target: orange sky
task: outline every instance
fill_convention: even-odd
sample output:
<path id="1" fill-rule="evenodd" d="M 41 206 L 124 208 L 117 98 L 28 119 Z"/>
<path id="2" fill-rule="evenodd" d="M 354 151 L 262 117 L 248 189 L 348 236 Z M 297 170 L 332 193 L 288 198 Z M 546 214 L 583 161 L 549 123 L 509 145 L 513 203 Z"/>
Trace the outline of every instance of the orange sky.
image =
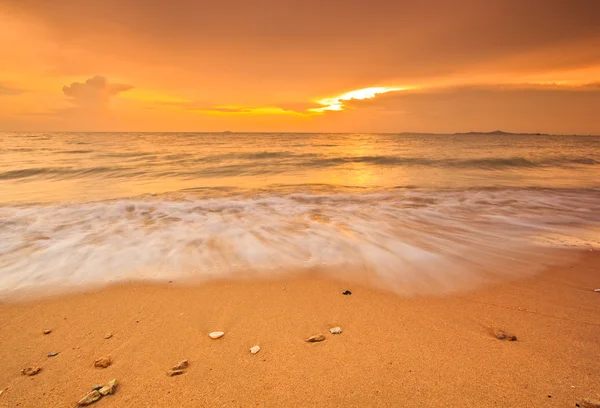
<path id="1" fill-rule="evenodd" d="M 214 1 L 112 0 L 1 0 L 0 5 L 0 130 L 180 131 L 445 132 L 498 129 L 527 132 L 600 134 L 600 0 L 425 0 L 421 1 L 313 0 Z"/>

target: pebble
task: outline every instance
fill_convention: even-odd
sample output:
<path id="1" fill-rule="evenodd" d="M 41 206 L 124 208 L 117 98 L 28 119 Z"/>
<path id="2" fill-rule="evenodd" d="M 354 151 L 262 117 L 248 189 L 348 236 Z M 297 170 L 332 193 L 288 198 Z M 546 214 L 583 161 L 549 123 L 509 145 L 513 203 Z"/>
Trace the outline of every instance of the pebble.
<path id="1" fill-rule="evenodd" d="M 594 291 L 596 292 L 600 292 L 600 287 L 599 289 L 595 289 Z"/>
<path id="2" fill-rule="evenodd" d="M 340 334 L 342 333 L 342 329 L 339 327 L 333 327 L 335 328 L 330 328 L 329 331 L 333 334 Z"/>
<path id="3" fill-rule="evenodd" d="M 48 334 L 52 333 L 52 330 L 48 329 L 47 329 L 43 331 L 43 334 L 47 335 Z"/>
<path id="4" fill-rule="evenodd" d="M 257 346 L 254 346 L 250 348 L 250 352 L 253 354 L 257 354 L 260 350 L 261 349 L 260 346 L 256 345 Z"/>
<path id="5" fill-rule="evenodd" d="M 600 408 L 600 401 L 588 398 L 585 398 L 577 403 L 576 405 L 577 407 L 586 408 Z"/>
<path id="6" fill-rule="evenodd" d="M 181 370 L 185 369 L 189 367 L 189 363 L 187 359 L 185 360 L 183 360 L 176 365 L 172 367 L 173 372 L 174 371 Z"/>
<path id="7" fill-rule="evenodd" d="M 325 340 L 325 336 L 323 335 L 314 335 L 304 340 L 307 342 L 320 342 Z"/>
<path id="8" fill-rule="evenodd" d="M 185 373 L 185 370 L 169 370 L 168 372 L 167 370 L 167 375 L 171 377 L 174 376 L 180 375 Z"/>
<path id="9" fill-rule="evenodd" d="M 31 376 L 35 375 L 41 371 L 41 367 L 35 366 L 37 367 L 29 367 L 21 370 L 22 375 Z"/>
<path id="10" fill-rule="evenodd" d="M 345 290 L 345 291 L 341 293 L 344 295 L 350 295 L 353 293 L 349 290 Z"/>
<path id="11" fill-rule="evenodd" d="M 223 336 L 225 333 L 220 331 L 217 331 L 209 333 L 209 337 L 211 337 L 213 339 L 217 339 Z"/>
<path id="12" fill-rule="evenodd" d="M 496 330 L 494 333 L 495 337 L 499 340 L 516 341 L 517 339 L 518 338 L 514 335 L 503 330 Z"/>
<path id="13" fill-rule="evenodd" d="M 99 391 L 95 390 L 89 393 L 83 398 L 76 403 L 80 406 L 87 406 L 99 400 L 102 396 Z"/>
<path id="14" fill-rule="evenodd" d="M 94 362 L 94 367 L 99 368 L 106 368 L 112 364 L 112 361 L 110 357 L 101 357 Z"/>
<path id="15" fill-rule="evenodd" d="M 108 333 L 104 335 L 104 339 L 109 339 L 113 336 L 112 333 Z"/>
<path id="16" fill-rule="evenodd" d="M 55 353 L 50 353 L 47 355 L 50 359 L 50 357 L 54 357 L 58 355 L 60 353 L 58 352 L 53 352 Z"/>
<path id="17" fill-rule="evenodd" d="M 99 390 L 99 393 L 103 396 L 105 396 L 109 394 L 113 394 L 116 390 L 117 384 L 118 384 L 116 379 L 114 379 L 110 381 L 106 385 Z"/>

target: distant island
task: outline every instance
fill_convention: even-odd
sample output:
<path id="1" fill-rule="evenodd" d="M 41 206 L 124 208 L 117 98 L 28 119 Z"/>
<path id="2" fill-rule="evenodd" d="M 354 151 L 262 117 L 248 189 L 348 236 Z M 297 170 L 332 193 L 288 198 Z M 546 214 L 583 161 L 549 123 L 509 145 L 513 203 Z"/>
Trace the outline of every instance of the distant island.
<path id="1" fill-rule="evenodd" d="M 485 132 L 471 131 L 467 132 L 445 133 L 434 133 L 412 132 L 402 132 L 398 134 L 405 135 L 479 135 L 502 136 L 538 136 L 542 135 L 553 136 L 597 136 L 591 134 L 587 135 L 577 134 L 562 134 L 540 133 L 530 133 L 512 132 L 508 132 L 500 130 L 493 130 L 495 131 Z"/>
<path id="2" fill-rule="evenodd" d="M 455 135 L 544 135 L 544 133 L 517 133 L 507 132 L 499 130 L 494 130 L 496 131 L 484 132 L 476 132 L 472 131 L 468 132 L 459 132 L 453 134 Z"/>

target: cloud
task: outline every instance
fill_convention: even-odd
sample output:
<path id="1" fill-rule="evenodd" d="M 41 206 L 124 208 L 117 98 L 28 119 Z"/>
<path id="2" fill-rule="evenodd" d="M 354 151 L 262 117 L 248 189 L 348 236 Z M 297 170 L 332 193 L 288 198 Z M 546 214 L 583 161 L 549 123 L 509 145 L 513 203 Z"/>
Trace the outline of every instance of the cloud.
<path id="1" fill-rule="evenodd" d="M 493 130 L 497 129 L 522 132 L 600 134 L 600 87 L 598 83 L 577 86 L 554 84 L 495 84 L 408 90 L 384 94 L 372 99 L 357 100 L 353 99 L 347 102 L 349 109 L 343 117 L 338 116 L 335 123 L 339 126 L 361 129 L 365 125 L 370 125 L 369 131 L 396 132 L 404 131 L 445 133 L 449 132 Z"/>
<path id="2" fill-rule="evenodd" d="M 303 115 L 303 113 L 301 112 L 279 106 L 210 106 L 202 103 L 194 102 L 170 102 L 160 102 L 161 105 L 179 108 L 188 111 L 206 114 L 214 114 L 219 115 L 234 114 L 257 115 L 280 115 L 284 114 L 297 115 Z"/>
<path id="3" fill-rule="evenodd" d="M 203 89 L 204 94 L 256 95 L 258 90 L 265 94 L 284 85 L 293 100 L 307 88 L 314 95 L 332 95 L 340 89 L 354 89 L 384 83 L 407 85 L 442 76 L 474 73 L 517 74 L 600 65 L 600 2 L 596 0 L 507 0 L 497 1 L 465 0 L 381 1 L 347 0 L 341 8 L 338 0 L 262 0 L 259 6 L 246 0 L 215 2 L 183 0 L 169 3 L 159 0 L 144 0 L 88 2 L 77 0 L 4 0 L 18 16 L 39 22 L 47 31 L 49 37 L 63 52 L 52 61 L 67 71 L 87 68 L 92 60 L 117 73 L 127 69 L 149 76 L 165 85 Z"/>
<path id="4" fill-rule="evenodd" d="M 25 90 L 8 87 L 1 84 L 0 85 L 0 96 L 6 96 L 19 95 L 25 92 Z"/>
<path id="5" fill-rule="evenodd" d="M 68 86 L 63 86 L 63 92 L 75 105 L 86 108 L 92 108 L 105 107 L 109 102 L 110 98 L 116 96 L 120 93 L 133 89 L 134 87 L 130 85 L 116 84 L 110 84 L 105 77 L 100 76 L 96 76 L 85 81 L 85 83 L 75 82 Z"/>

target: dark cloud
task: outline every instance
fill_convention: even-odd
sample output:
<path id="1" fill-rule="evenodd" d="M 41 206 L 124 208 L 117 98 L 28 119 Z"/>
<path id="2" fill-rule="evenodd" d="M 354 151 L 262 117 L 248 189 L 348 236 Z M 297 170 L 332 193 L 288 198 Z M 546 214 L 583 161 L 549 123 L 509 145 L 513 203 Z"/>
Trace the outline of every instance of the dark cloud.
<path id="1" fill-rule="evenodd" d="M 63 86 L 63 93 L 73 101 L 77 105 L 83 107 L 95 107 L 104 106 L 108 103 L 110 98 L 115 96 L 122 92 L 123 92 L 133 89 L 133 86 L 120 84 L 109 84 L 106 78 L 100 76 L 96 76 L 85 81 L 85 83 L 75 82 L 68 86 Z"/>
<path id="2" fill-rule="evenodd" d="M 493 85 L 471 86 L 392 92 L 367 100 L 351 100 L 346 103 L 347 122 L 356 125 L 361 123 L 373 125 L 369 131 L 395 132 L 400 131 L 437 132 L 475 131 L 501 129 L 512 131 L 551 133 L 565 133 L 600 134 L 600 87 L 595 83 L 583 86 L 563 86 L 554 84 L 542 85 Z"/>
<path id="3" fill-rule="evenodd" d="M 0 84 L 0 96 L 6 96 L 19 95 L 25 92 L 24 90 L 10 87 Z"/>
<path id="4" fill-rule="evenodd" d="M 254 78 L 260 83 L 280 83 L 292 88 L 297 82 L 322 80 L 321 89 L 328 83 L 338 88 L 344 84 L 370 84 L 391 79 L 410 82 L 414 79 L 444 75 L 486 67 L 490 70 L 508 68 L 526 72 L 551 67 L 582 67 L 600 63 L 600 0 L 504 0 L 500 1 L 474 0 L 375 1 L 355 0 L 280 0 L 179 1 L 143 0 L 90 2 L 75 0 L 5 0 L 12 8 L 42 21 L 60 44 L 90 51 L 99 55 L 105 54 L 152 64 L 171 65 L 193 70 L 197 78 L 208 82 L 217 78 L 225 84 Z"/>

